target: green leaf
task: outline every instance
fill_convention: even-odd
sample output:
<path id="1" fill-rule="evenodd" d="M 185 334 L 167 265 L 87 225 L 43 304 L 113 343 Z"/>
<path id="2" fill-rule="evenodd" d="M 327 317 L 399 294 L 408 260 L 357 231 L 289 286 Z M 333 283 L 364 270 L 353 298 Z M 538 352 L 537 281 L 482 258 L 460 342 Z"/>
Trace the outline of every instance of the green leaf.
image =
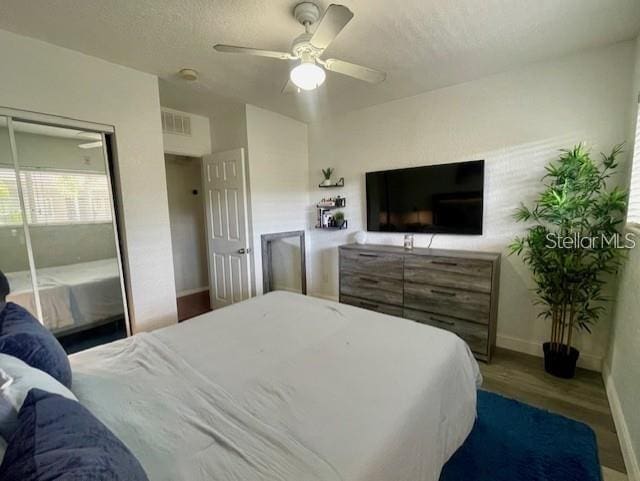
<path id="1" fill-rule="evenodd" d="M 531 208 L 521 204 L 514 212 L 514 219 L 519 222 L 531 222 L 523 236 L 516 237 L 508 247 L 509 255 L 518 255 L 531 271 L 535 284 L 536 305 L 540 306 L 539 317 L 547 319 L 553 316 L 555 311 L 574 308 L 574 328 L 587 330 L 598 320 L 605 310 L 604 305 L 611 300 L 602 293 L 610 276 L 618 270 L 625 255 L 612 245 L 598 243 L 585 247 L 578 245 L 568 248 L 554 247 L 549 241 L 549 236 L 567 237 L 573 235 L 597 239 L 601 236 L 610 237 L 617 234 L 624 223 L 628 196 L 628 192 L 617 187 L 608 190 L 607 182 L 618 166 L 616 159 L 622 152 L 622 144 L 615 146 L 609 155 L 601 154 L 601 162 L 594 162 L 587 147 L 581 143 L 570 149 L 561 150 L 558 158 L 547 165 L 540 193 Z"/>

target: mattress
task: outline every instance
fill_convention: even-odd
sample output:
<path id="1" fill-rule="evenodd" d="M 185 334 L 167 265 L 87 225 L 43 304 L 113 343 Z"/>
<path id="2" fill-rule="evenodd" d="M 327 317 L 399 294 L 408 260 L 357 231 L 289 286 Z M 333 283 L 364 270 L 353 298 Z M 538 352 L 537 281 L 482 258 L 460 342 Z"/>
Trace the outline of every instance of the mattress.
<path id="1" fill-rule="evenodd" d="M 62 266 L 37 269 L 37 277 L 44 324 L 53 331 L 72 326 L 85 324 L 124 315 L 117 261 L 113 258 Z M 6 274 L 11 287 L 11 292 L 7 300 L 23 306 L 32 313 L 36 312 L 30 271 L 21 271 Z"/>
<path id="2" fill-rule="evenodd" d="M 444 463 L 468 436 L 476 416 L 476 388 L 481 379 L 477 364 L 464 341 L 449 332 L 387 315 L 292 293 L 274 292 L 197 317 L 179 325 L 139 335 L 71 356 L 76 397 L 121 438 L 138 458 L 152 480 L 259 480 L 437 481 Z"/>

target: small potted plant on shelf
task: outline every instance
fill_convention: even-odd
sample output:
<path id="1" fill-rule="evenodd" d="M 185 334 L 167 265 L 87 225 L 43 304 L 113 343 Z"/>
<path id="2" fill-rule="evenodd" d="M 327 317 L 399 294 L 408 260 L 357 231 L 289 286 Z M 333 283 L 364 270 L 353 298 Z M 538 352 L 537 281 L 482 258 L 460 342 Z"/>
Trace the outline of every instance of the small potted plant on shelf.
<path id="1" fill-rule="evenodd" d="M 563 150 L 560 158 L 546 166 L 545 187 L 532 208 L 522 205 L 515 214 L 515 220 L 522 222 L 532 222 L 522 237 L 517 237 L 510 247 L 511 254 L 519 255 L 532 272 L 538 304 L 543 307 L 539 316 L 551 321 L 550 341 L 543 344 L 545 371 L 558 377 L 570 378 L 574 376 L 579 352 L 574 346 L 574 329 L 591 333 L 591 326 L 597 322 L 604 309 L 604 303 L 607 299 L 604 293 L 607 277 L 616 271 L 624 258 L 620 246 L 624 246 L 626 238 L 621 241 L 619 230 L 624 220 L 627 201 L 627 192 L 618 188 L 607 189 L 606 183 L 617 167 L 616 158 L 622 151 L 621 146 L 616 146 L 609 155 L 603 154 L 600 162 L 591 159 L 589 151 L 581 144 L 570 150 Z"/>
<path id="2" fill-rule="evenodd" d="M 342 229 L 346 221 L 344 217 L 344 213 L 340 211 L 338 212 L 337 212 L 333 215 L 333 219 L 335 223 L 335 227 L 339 228 L 337 229 Z"/>
<path id="3" fill-rule="evenodd" d="M 330 167 L 329 167 L 325 169 L 322 169 L 322 174 L 323 172 L 324 179 L 321 185 L 326 186 L 327 186 L 331 185 L 332 181 L 331 182 L 331 177 L 334 171 L 334 169 Z"/>

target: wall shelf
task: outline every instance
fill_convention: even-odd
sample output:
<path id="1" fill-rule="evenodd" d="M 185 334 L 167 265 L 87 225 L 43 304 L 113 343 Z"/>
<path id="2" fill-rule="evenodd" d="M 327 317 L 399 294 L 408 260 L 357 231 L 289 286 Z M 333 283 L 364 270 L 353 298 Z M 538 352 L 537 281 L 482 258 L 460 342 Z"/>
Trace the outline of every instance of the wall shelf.
<path id="1" fill-rule="evenodd" d="M 319 188 L 333 188 L 344 187 L 344 177 L 341 177 L 337 182 L 332 184 L 326 185 L 319 184 Z"/>
<path id="2" fill-rule="evenodd" d="M 327 210 L 331 210 L 344 208 L 344 206 L 327 206 L 317 205 L 316 208 L 318 209 Z"/>
<path id="3" fill-rule="evenodd" d="M 348 222 L 349 221 L 345 220 L 341 227 L 333 226 L 326 226 L 324 227 L 315 225 L 317 226 L 314 228 L 321 230 L 344 230 L 348 228 Z"/>
<path id="4" fill-rule="evenodd" d="M 334 198 L 324 199 L 316 205 L 317 217 L 316 229 L 331 230 L 340 230 L 347 229 L 347 221 L 346 218 L 340 227 L 336 226 L 333 212 L 339 209 L 344 209 L 346 206 L 346 198 L 338 196 Z"/>

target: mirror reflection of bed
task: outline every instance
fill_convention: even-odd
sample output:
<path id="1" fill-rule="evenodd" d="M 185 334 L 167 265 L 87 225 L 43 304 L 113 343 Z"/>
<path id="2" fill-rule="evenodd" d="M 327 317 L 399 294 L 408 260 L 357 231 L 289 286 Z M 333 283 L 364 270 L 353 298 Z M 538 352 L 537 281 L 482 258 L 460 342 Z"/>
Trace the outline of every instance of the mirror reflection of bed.
<path id="1" fill-rule="evenodd" d="M 76 351 L 89 346 L 125 337 L 124 312 L 116 258 L 108 258 L 93 261 L 48 267 L 37 270 L 38 288 L 43 316 L 43 323 L 56 335 L 69 352 Z M 37 312 L 29 271 L 6 272 L 12 290 L 7 300 L 23 306 L 33 313 Z"/>
<path id="2" fill-rule="evenodd" d="M 0 250 L 3 254 L 0 263 L 0 269 L 6 274 L 11 290 L 7 300 L 23 306 L 42 321 L 59 339 L 69 353 L 126 336 L 125 313 L 111 199 L 111 190 L 102 138 L 100 133 L 30 123 L 14 120 L 15 156 L 10 147 L 7 120 L 0 124 Z"/>

